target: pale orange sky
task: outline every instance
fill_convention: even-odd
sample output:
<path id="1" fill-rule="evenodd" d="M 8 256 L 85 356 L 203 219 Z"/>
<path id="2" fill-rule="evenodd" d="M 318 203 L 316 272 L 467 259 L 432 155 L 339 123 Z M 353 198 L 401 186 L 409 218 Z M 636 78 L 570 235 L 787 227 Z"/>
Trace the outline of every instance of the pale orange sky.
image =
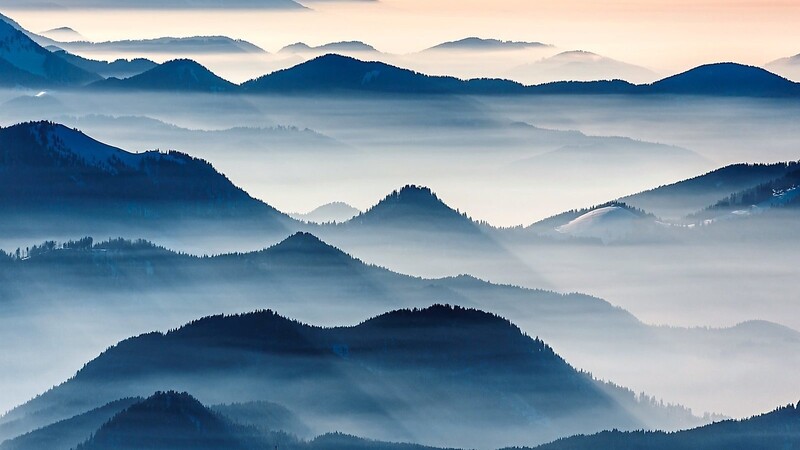
<path id="1" fill-rule="evenodd" d="M 543 41 L 565 49 L 585 49 L 668 74 L 702 63 L 726 60 L 759 65 L 775 59 L 800 53 L 800 0 L 755 1 L 751 0 L 641 0 L 637 1 L 557 0 L 384 0 L 376 3 L 364 2 L 340 3 L 332 2 L 306 3 L 315 10 L 310 12 L 228 11 L 55 11 L 4 11 L 32 30 L 39 31 L 60 26 L 71 26 L 92 40 L 171 36 L 222 34 L 251 41 L 272 52 L 287 44 L 299 41 L 315 44 L 341 40 L 363 40 L 387 52 L 402 53 L 412 52 L 440 42 L 473 35 L 505 39 Z"/>

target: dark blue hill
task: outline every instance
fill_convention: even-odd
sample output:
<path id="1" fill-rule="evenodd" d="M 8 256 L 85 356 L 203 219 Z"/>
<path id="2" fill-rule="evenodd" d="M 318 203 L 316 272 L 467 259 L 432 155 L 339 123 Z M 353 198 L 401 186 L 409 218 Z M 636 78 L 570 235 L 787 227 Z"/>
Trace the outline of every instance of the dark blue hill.
<path id="1" fill-rule="evenodd" d="M 404 94 L 509 94 L 524 92 L 523 86 L 511 81 L 491 79 L 462 80 L 452 77 L 427 75 L 375 61 L 367 62 L 353 58 L 334 54 L 327 54 L 285 70 L 278 71 L 247 82 L 241 85 L 244 91 L 256 93 L 335 93 L 358 91 L 377 93 Z"/>
<path id="2" fill-rule="evenodd" d="M 238 86 L 218 76 L 205 67 L 194 61 L 186 59 L 179 59 L 166 62 L 137 75 L 125 79 L 111 78 L 91 84 L 91 88 L 106 90 L 176 91 L 217 93 L 222 92 L 231 92 L 237 90 Z"/>

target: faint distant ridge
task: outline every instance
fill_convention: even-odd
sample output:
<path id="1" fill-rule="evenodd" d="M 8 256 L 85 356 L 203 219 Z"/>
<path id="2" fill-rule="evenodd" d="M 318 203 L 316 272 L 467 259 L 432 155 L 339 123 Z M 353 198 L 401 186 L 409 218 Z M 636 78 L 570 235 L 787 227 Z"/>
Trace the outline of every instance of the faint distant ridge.
<path id="1" fill-rule="evenodd" d="M 545 48 L 552 47 L 552 45 L 539 42 L 516 41 L 493 39 L 488 39 L 476 37 L 468 37 L 459 40 L 444 42 L 424 50 L 425 51 L 456 50 L 498 51 L 501 50 L 520 50 L 534 48 Z"/>
<path id="2" fill-rule="evenodd" d="M 320 206 L 309 212 L 305 213 L 291 213 L 289 215 L 297 220 L 320 224 L 325 223 L 340 223 L 351 219 L 361 213 L 360 210 L 344 202 L 333 202 Z"/>
<path id="3" fill-rule="evenodd" d="M 800 65 L 800 54 L 798 54 L 791 56 L 777 59 L 767 64 L 767 66 L 779 64 L 783 64 Z"/>
<path id="4" fill-rule="evenodd" d="M 193 36 L 191 37 L 163 37 L 146 39 L 95 42 L 85 41 L 55 42 L 51 44 L 72 52 L 110 52 L 150 54 L 264 54 L 265 50 L 245 40 L 235 39 L 225 36 Z"/>
<path id="5" fill-rule="evenodd" d="M 599 80 L 626 80 L 630 82 L 647 82 L 657 79 L 658 75 L 647 68 L 628 63 L 587 51 L 579 50 L 572 50 L 559 53 L 530 63 L 524 64 L 510 70 L 508 76 L 528 84 L 539 84 L 546 80 L 560 80 L 578 82 L 587 82 Z"/>
<path id="6" fill-rule="evenodd" d="M 307 53 L 311 52 L 326 53 L 349 52 L 360 52 L 379 53 L 375 47 L 361 41 L 340 41 L 338 42 L 333 42 L 317 46 L 310 46 L 302 42 L 297 43 L 285 46 L 279 50 L 279 53 Z"/>
<path id="7" fill-rule="evenodd" d="M 205 92 L 212 93 L 232 92 L 237 89 L 236 85 L 216 75 L 207 68 L 192 60 L 186 59 L 178 59 L 163 63 L 145 72 L 126 79 L 111 78 L 94 83 L 90 86 L 95 89 L 116 90 L 135 90 Z"/>
<path id="8" fill-rule="evenodd" d="M 51 29 L 38 34 L 57 40 L 64 40 L 69 41 L 82 40 L 86 39 L 82 35 L 75 30 L 69 27 L 63 26 L 65 27 L 60 27 Z"/>
<path id="9" fill-rule="evenodd" d="M 786 77 L 794 81 L 800 81 L 800 54 L 797 55 L 781 58 L 765 64 L 765 68 L 773 72 Z"/>
<path id="10" fill-rule="evenodd" d="M 106 53 L 163 54 L 238 54 L 243 53 L 264 54 L 265 50 L 247 41 L 223 36 L 157 37 L 159 38 L 95 42 L 88 40 L 76 33 L 70 33 L 67 28 L 54 35 L 48 31 L 38 35 L 25 29 L 12 19 L 0 14 L 0 20 L 20 31 L 33 41 L 43 47 L 61 49 L 73 53 L 81 53 L 102 52 Z M 55 32 L 60 29 L 50 30 Z"/>
<path id="11" fill-rule="evenodd" d="M 270 431 L 277 431 L 283 433 L 290 433 L 301 438 L 311 437 L 311 431 L 297 414 L 282 405 L 263 400 L 261 401 L 253 401 L 215 405 L 210 407 L 211 410 L 238 424 L 255 428 L 261 432 Z"/>

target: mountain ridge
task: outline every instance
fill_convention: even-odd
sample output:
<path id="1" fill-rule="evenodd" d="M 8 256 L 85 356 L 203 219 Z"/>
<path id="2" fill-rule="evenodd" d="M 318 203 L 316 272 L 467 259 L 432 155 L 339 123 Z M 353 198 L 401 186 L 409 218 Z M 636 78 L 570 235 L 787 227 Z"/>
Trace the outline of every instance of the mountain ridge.
<path id="1" fill-rule="evenodd" d="M 259 219 L 264 230 L 284 228 L 295 221 L 267 204 L 253 198 L 217 171 L 206 161 L 175 151 L 165 153 L 154 151 L 134 154 L 99 142 L 78 131 L 50 122 L 39 121 L 20 124 L 0 129 L 0 152 L 3 156 L 0 171 L 4 176 L 0 196 L 0 203 L 7 208 L 8 215 L 3 222 L 13 221 L 13 217 L 35 217 L 55 214 L 64 217 L 74 217 L 75 226 L 85 222 L 97 225 L 101 222 L 134 217 L 141 219 L 134 226 L 191 217 L 197 219 L 243 220 L 242 224 Z"/>
<path id="2" fill-rule="evenodd" d="M 480 38 L 475 36 L 472 36 L 456 40 L 444 42 L 425 49 L 424 51 L 459 50 L 515 50 L 533 48 L 543 48 L 552 47 L 552 45 L 539 42 L 505 40 Z"/>
<path id="3" fill-rule="evenodd" d="M 648 415 L 649 407 L 637 402 L 632 392 L 596 381 L 572 368 L 545 343 L 523 334 L 519 328 L 497 315 L 458 306 L 435 305 L 428 308 L 390 311 L 352 327 L 325 328 L 310 326 L 268 310 L 253 313 L 204 317 L 165 333 L 150 333 L 124 340 L 85 365 L 75 376 L 22 408 L 40 408 L 52 400 L 85 403 L 87 407 L 130 390 L 134 381 L 137 391 L 151 389 L 154 374 L 180 381 L 174 386 L 190 387 L 205 399 L 213 395 L 212 380 L 236 379 L 263 387 L 271 398 L 313 417 L 317 414 L 350 414 L 373 411 L 363 418 L 373 425 L 372 438 L 404 437 L 396 427 L 433 437 L 431 426 L 415 414 L 416 408 L 392 406 L 394 401 L 381 400 L 379 386 L 388 384 L 399 392 L 406 392 L 423 378 L 428 380 L 428 387 L 449 399 L 444 403 L 430 405 L 435 410 L 456 403 L 462 406 L 455 415 L 476 426 L 486 420 L 486 414 L 507 418 L 509 427 L 533 428 L 547 436 L 549 427 L 570 427 L 567 417 L 580 416 L 602 429 L 601 422 L 635 428 Z M 503 407 L 506 402 L 488 394 L 498 388 L 503 395 L 516 395 L 537 415 L 549 418 L 549 426 Z M 331 396 L 324 408 L 312 407 L 313 399 L 324 393 Z M 282 381 L 286 370 L 304 375 L 295 382 Z M 187 377 L 189 373 L 207 374 L 200 385 Z M 503 381 L 487 393 L 481 384 Z M 335 394 L 326 390 L 329 379 L 338 386 Z M 347 382 L 338 374 L 341 370 L 353 379 Z M 241 367 L 227 376 L 227 367 Z M 409 379 L 409 368 L 420 372 Z M 599 417 L 586 411 L 603 412 Z M 158 352 L 145 350 L 156 345 Z M 468 379 L 453 378 L 461 373 Z M 321 380 L 309 385 L 310 378 Z M 380 383 L 373 377 L 380 372 Z M 86 388 L 93 392 L 86 398 Z M 224 355 L 217 351 L 227 347 Z M 431 338 L 420 341 L 420 335 Z M 635 416 L 628 409 L 639 411 Z M 254 359 L 252 352 L 262 356 Z"/>
<path id="4" fill-rule="evenodd" d="M 13 21 L 0 20 L 0 60 L 20 71 L 30 74 L 32 78 L 24 80 L 16 73 L 12 74 L 21 84 L 31 87 L 39 87 L 49 84 L 57 86 L 78 86 L 88 84 L 101 78 L 100 76 L 80 68 L 54 55 L 35 42 Z M 0 71 L 0 81 L 4 78 L 4 74 Z M 44 84 L 36 83 L 40 78 Z"/>
<path id="5" fill-rule="evenodd" d="M 177 59 L 168 61 L 137 75 L 124 79 L 110 78 L 93 83 L 89 87 L 101 90 L 154 90 L 206 92 L 214 93 L 231 92 L 237 89 L 236 85 L 216 75 L 205 67 L 192 60 L 186 59 Z"/>

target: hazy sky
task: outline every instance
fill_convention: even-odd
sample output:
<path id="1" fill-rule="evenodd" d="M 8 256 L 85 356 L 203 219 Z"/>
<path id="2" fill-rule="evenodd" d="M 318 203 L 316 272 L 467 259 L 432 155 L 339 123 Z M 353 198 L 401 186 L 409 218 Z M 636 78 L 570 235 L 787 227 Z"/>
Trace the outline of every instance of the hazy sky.
<path id="1" fill-rule="evenodd" d="M 55 10 L 46 12 L 31 10 L 5 11 L 31 30 L 40 31 L 61 26 L 71 26 L 92 40 L 129 38 L 220 34 L 249 40 L 272 52 L 292 42 L 302 41 L 315 44 L 341 40 L 364 40 L 385 51 L 400 53 L 412 52 L 440 42 L 473 35 L 505 39 L 543 41 L 565 49 L 583 49 L 651 68 L 664 75 L 705 62 L 728 60 L 759 65 L 775 59 L 800 53 L 800 0 L 631 0 L 625 1 L 567 0 L 384 0 L 379 2 L 306 2 L 314 11 L 304 12 L 236 11 L 99 11 Z"/>

